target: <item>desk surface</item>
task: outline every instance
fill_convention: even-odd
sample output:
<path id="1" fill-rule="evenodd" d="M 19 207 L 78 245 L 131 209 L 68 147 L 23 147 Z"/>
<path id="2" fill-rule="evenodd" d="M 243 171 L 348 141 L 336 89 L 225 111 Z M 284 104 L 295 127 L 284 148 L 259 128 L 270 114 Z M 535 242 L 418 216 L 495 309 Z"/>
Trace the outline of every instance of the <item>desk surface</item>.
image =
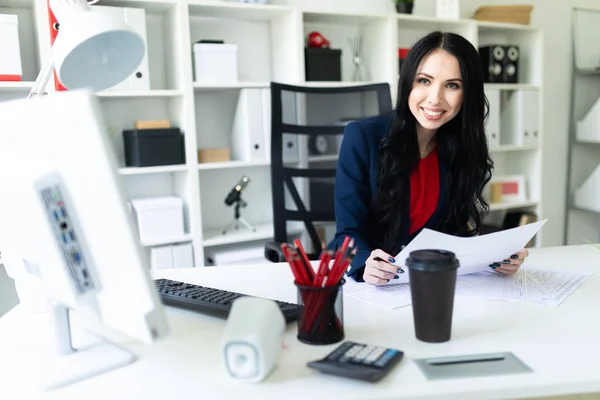
<path id="1" fill-rule="evenodd" d="M 595 273 L 558 308 L 546 308 L 531 304 L 456 298 L 451 342 L 430 344 L 417 341 L 414 336 L 411 306 L 391 311 L 377 308 L 345 295 L 344 311 L 346 339 L 397 348 L 405 352 L 405 358 L 385 379 L 375 385 L 321 374 L 306 367 L 308 361 L 321 358 L 338 345 L 310 346 L 296 340 L 296 324 L 289 324 L 284 338 L 285 346 L 276 369 L 264 382 L 253 384 L 232 381 L 226 374 L 221 362 L 219 345 L 225 321 L 186 310 L 166 308 L 172 331 L 171 336 L 153 345 L 130 343 L 126 346 L 140 358 L 133 364 L 57 391 L 45 393 L 44 398 L 61 399 L 90 398 L 90 393 L 109 399 L 162 399 L 184 394 L 199 399 L 224 398 L 298 399 L 331 398 L 432 398 L 457 399 L 529 397 L 579 393 L 600 392 L 600 319 L 597 314 L 600 301 L 600 273 Z M 156 273 L 155 277 L 164 277 L 288 301 L 295 301 L 296 294 L 289 268 L 281 263 L 254 266 L 164 270 Z M 498 352 L 512 351 L 533 369 L 535 373 L 444 381 L 427 381 L 414 362 L 414 358 Z M 15 359 L 15 352 L 26 350 L 31 353 L 45 342 L 39 335 L 45 328 L 45 314 L 30 314 L 19 306 L 0 319 L 0 398 L 16 398 L 6 394 L 27 389 Z M 589 245 L 533 249 L 526 264 L 531 266 L 594 272 L 600 267 L 600 251 Z"/>

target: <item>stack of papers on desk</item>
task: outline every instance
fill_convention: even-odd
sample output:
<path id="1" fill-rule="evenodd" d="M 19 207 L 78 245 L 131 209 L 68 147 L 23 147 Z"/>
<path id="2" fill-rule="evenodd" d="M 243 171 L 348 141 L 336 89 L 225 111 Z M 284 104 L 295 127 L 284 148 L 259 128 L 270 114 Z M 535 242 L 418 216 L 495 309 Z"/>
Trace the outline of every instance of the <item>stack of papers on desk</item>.
<path id="1" fill-rule="evenodd" d="M 556 307 L 566 300 L 572 293 L 584 283 L 591 273 L 576 273 L 552 271 L 523 266 L 516 275 L 509 276 L 489 271 L 457 276 L 456 291 L 456 297 L 478 298 L 482 299 L 527 302 L 543 306 Z M 344 294 L 387 309 L 393 309 L 406 306 L 411 304 L 410 283 L 390 286 L 376 286 L 365 283 L 358 283 L 350 279 L 344 286 Z"/>

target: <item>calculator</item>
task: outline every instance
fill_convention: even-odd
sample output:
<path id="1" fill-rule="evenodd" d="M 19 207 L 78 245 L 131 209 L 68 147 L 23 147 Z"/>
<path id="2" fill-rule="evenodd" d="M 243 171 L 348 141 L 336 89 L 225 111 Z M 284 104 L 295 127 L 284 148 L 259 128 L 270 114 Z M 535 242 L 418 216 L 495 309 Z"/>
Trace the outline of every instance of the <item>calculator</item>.
<path id="1" fill-rule="evenodd" d="M 380 380 L 389 373 L 394 366 L 398 364 L 403 357 L 404 353 L 398 350 L 379 346 L 363 344 L 349 341 L 346 341 L 322 359 L 307 363 L 308 367 L 316 369 L 323 373 L 372 382 L 376 382 Z"/>

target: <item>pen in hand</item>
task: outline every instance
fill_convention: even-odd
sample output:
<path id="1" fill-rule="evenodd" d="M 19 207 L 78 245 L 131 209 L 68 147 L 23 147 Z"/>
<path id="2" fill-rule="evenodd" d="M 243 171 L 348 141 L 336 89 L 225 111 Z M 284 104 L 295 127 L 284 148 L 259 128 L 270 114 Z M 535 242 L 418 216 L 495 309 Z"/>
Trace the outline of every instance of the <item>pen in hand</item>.
<path id="1" fill-rule="evenodd" d="M 376 261 L 381 261 L 392 264 L 392 263 L 396 261 L 389 260 L 385 260 L 380 257 L 374 257 L 373 259 Z M 399 274 L 403 274 L 406 272 L 400 267 L 398 267 L 397 272 Z"/>

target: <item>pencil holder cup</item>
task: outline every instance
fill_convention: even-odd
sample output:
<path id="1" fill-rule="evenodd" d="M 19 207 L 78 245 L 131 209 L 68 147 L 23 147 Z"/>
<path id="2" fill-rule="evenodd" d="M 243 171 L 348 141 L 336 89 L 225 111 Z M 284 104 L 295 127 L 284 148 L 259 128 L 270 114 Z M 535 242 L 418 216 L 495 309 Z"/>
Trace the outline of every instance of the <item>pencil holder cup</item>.
<path id="1" fill-rule="evenodd" d="M 305 286 L 295 283 L 298 289 L 298 303 L 303 307 L 303 311 L 298 321 L 298 332 L 297 337 L 299 341 L 308 344 L 325 345 L 335 343 L 343 340 L 345 336 L 343 322 L 343 292 L 342 290 L 345 280 L 342 278 L 338 284 L 331 286 L 319 287 Z"/>

